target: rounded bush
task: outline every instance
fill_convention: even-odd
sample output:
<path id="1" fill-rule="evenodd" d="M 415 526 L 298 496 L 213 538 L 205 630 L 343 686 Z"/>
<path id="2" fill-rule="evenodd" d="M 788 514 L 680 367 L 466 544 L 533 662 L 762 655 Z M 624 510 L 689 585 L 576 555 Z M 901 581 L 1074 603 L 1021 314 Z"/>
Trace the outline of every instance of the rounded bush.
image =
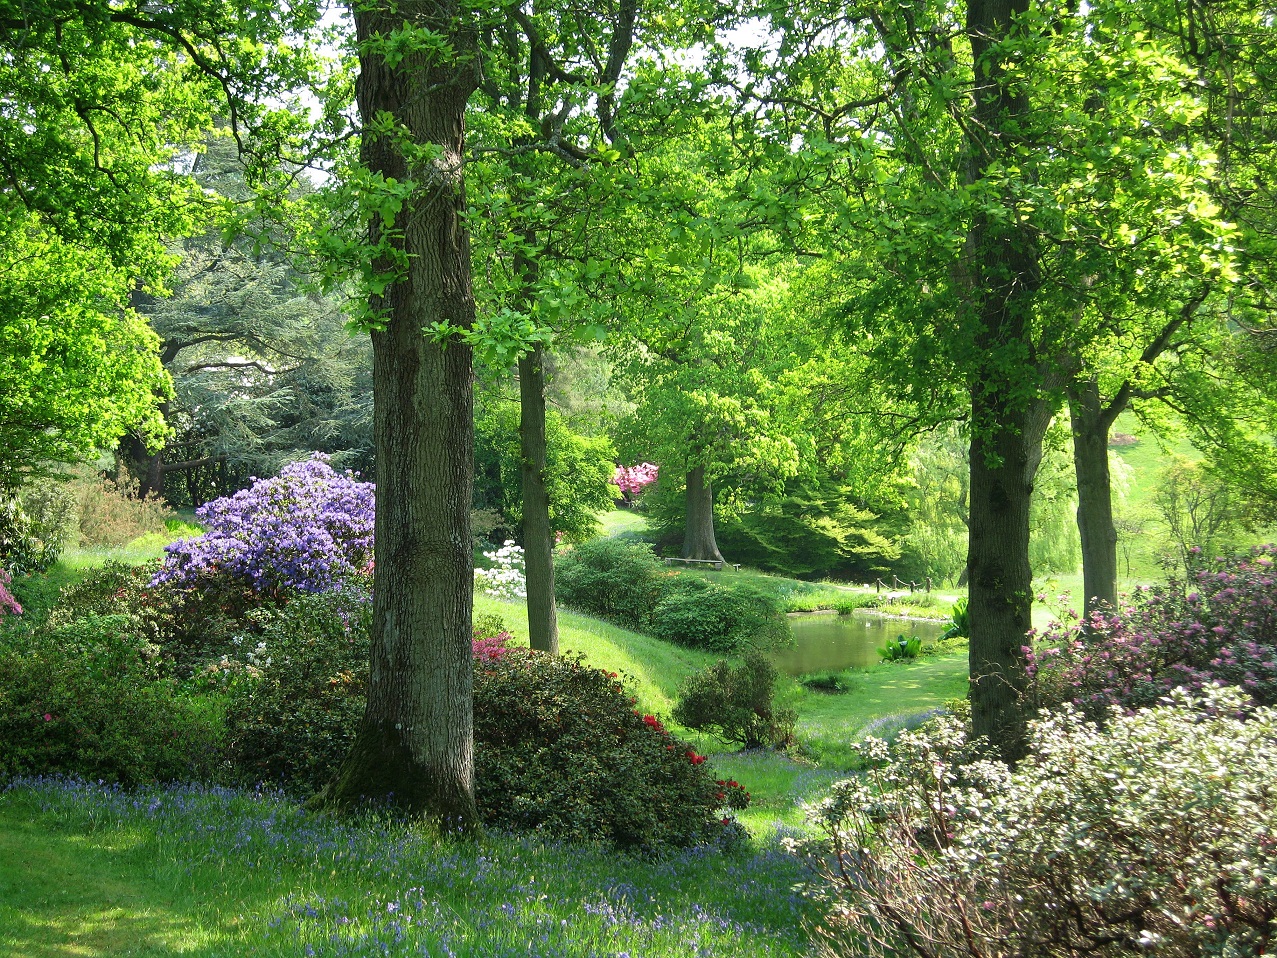
<path id="1" fill-rule="evenodd" d="M 167 547 L 163 565 L 152 583 L 179 589 L 227 589 L 275 599 L 287 593 L 326 591 L 367 567 L 373 558 L 374 501 L 372 484 L 356 481 L 353 475 L 336 473 L 320 453 L 310 459 L 285 466 L 275 478 L 255 481 L 249 489 L 205 504 L 195 514 L 208 531 L 196 538 L 178 541 Z"/>
<path id="2" fill-rule="evenodd" d="M 1155 704 L 1175 687 L 1197 691 L 1214 684 L 1238 686 L 1260 705 L 1277 705 L 1277 546 L 1263 546 L 1246 555 L 1223 558 L 1191 571 L 1185 580 L 1138 591 L 1129 606 L 1111 614 L 1096 613 L 1083 622 L 1053 626 L 1026 652 L 1034 704 L 1047 710 L 1069 701 L 1095 721 L 1104 721 L 1113 706 L 1129 709 Z"/>
<path id="3" fill-rule="evenodd" d="M 752 646 L 765 647 L 779 643 L 786 634 L 786 626 L 771 600 L 762 594 L 746 587 L 722 587 L 697 578 L 680 576 L 663 585 L 660 600 L 652 610 L 647 631 L 659 639 L 722 654 L 730 654 Z"/>
<path id="4" fill-rule="evenodd" d="M 864 776 L 842 782 L 811 814 L 818 838 L 799 843 L 837 918 L 823 929 L 827 954 L 883 957 L 918 952 L 911 944 L 925 941 L 928 954 L 1082 958 L 1086 956 L 1243 956 L 1269 953 L 1277 906 L 1277 868 L 1271 819 L 1277 787 L 1277 710 L 1259 707 L 1240 719 L 1243 697 L 1233 688 L 1208 688 L 1200 699 L 1177 689 L 1165 704 L 1127 714 L 1115 709 L 1103 731 L 1070 708 L 1032 723 L 1030 757 L 1011 770 L 997 762 L 976 760 L 961 722 L 941 719 L 917 732 L 902 732 L 894 748 L 872 740 L 862 749 L 870 767 Z"/>
<path id="5" fill-rule="evenodd" d="M 562 603 L 575 609 L 610 620 L 627 627 L 640 629 L 644 627 L 659 595 L 661 578 L 667 574 L 654 555 L 650 546 L 644 543 L 610 538 L 600 538 L 576 546 L 556 560 L 555 573 L 556 594 Z"/>
<path id="6" fill-rule="evenodd" d="M 783 747 L 792 743 L 797 716 L 793 710 L 776 708 L 774 701 L 775 684 L 779 674 L 774 665 L 759 652 L 751 652 L 737 666 L 723 660 L 687 678 L 680 691 L 673 718 L 688 728 L 712 733 L 746 748 Z"/>
<path id="7" fill-rule="evenodd" d="M 164 659 L 174 666 L 177 677 L 186 678 L 209 661 L 234 652 L 236 639 L 253 631 L 254 625 L 248 614 L 260 604 L 249 591 L 228 589 L 190 590 L 152 585 L 157 566 L 152 563 L 135 566 L 109 560 L 102 568 L 91 570 L 78 582 L 64 587 L 48 619 L 52 626 L 66 625 L 87 614 L 128 616 L 132 621 L 131 629 L 139 641 L 158 646 Z"/>
<path id="8" fill-rule="evenodd" d="M 21 637 L 21 645 L 0 649 L 0 776 L 61 773 L 128 784 L 158 781 L 207 779 L 216 773 L 220 759 L 220 720 L 211 707 L 182 695 L 174 681 L 163 677 L 156 663 L 156 649 L 139 639 L 131 617 L 89 615 L 68 624 Z"/>
<path id="9" fill-rule="evenodd" d="M 363 715 L 369 663 L 370 594 L 352 586 L 341 591 L 298 596 L 286 606 L 258 613 L 260 631 L 251 647 L 239 649 L 231 675 L 244 674 L 247 679 L 231 683 L 227 718 L 227 752 L 237 776 L 247 782 L 286 783 L 306 791 L 316 791 L 329 781 L 346 754 Z M 222 662 L 208 669 L 207 680 L 221 679 Z"/>
<path id="10" fill-rule="evenodd" d="M 702 756 L 668 733 L 656 719 L 636 713 L 615 674 L 589 667 L 579 660 L 513 649 L 510 654 L 477 665 L 475 691 L 477 799 L 484 821 L 493 827 L 540 831 L 569 841 L 601 841 L 623 848 L 695 845 L 732 833 L 734 820 L 723 812 L 729 797 L 711 776 Z M 731 799 L 743 805 L 745 793 L 735 791 Z"/>

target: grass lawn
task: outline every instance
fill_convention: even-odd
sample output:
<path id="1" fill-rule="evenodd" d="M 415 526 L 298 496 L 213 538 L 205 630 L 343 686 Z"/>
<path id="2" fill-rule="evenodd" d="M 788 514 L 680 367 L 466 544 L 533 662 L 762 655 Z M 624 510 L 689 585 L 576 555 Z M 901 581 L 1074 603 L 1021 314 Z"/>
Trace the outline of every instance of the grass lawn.
<path id="1" fill-rule="evenodd" d="M 246 795 L 210 789 L 180 788 L 121 793 L 96 786 L 22 782 L 0 794 L 0 958 L 60 958 L 110 956 L 346 956 L 350 955 L 563 956 L 788 956 L 808 953 L 805 924 L 817 911 L 791 887 L 803 877 L 797 862 L 774 847 L 735 855 L 698 850 L 654 860 L 547 844 L 534 838 L 493 835 L 472 844 L 442 839 L 421 827 L 375 819 L 340 822 L 307 813 L 273 795 Z"/>
<path id="2" fill-rule="evenodd" d="M 628 532 L 641 533 L 647 529 L 647 523 L 644 516 L 631 510 L 625 509 L 616 509 L 600 515 L 599 520 L 601 531 L 600 535 L 609 537 Z"/>

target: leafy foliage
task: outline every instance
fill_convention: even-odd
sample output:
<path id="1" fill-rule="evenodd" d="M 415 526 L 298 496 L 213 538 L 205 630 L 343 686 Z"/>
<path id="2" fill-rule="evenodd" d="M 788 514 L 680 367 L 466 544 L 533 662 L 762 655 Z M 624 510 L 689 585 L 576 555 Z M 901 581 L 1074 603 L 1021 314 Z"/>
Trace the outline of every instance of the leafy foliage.
<path id="1" fill-rule="evenodd" d="M 1248 554 L 1202 563 L 1184 579 L 1138 592 L 1131 606 L 1115 612 L 1097 612 L 1085 621 L 1051 627 L 1028 652 L 1032 698 L 1038 706 L 1049 709 L 1068 701 L 1093 720 L 1104 720 L 1113 707 L 1128 709 L 1154 704 L 1171 690 L 1182 686 L 1196 692 L 1212 684 L 1236 685 L 1264 706 L 1277 703 L 1277 547 L 1267 545 Z"/>
<path id="2" fill-rule="evenodd" d="M 179 541 L 166 548 L 165 562 L 152 585 L 181 589 L 210 588 L 242 590 L 275 599 L 292 590 L 311 592 L 332 589 L 355 573 L 364 571 L 372 560 L 374 508 L 372 484 L 357 481 L 353 475 L 336 473 L 318 453 L 309 460 L 284 467 L 277 478 L 257 481 L 248 489 L 203 505 L 195 515 L 208 530 L 198 538 Z"/>
<path id="3" fill-rule="evenodd" d="M 770 645 L 784 642 L 788 631 L 773 599 L 748 587 L 720 585 L 666 570 L 656 559 L 648 544 L 609 537 L 580 544 L 556 560 L 556 587 L 562 603 L 673 643 L 725 653 L 734 652 L 752 645 Z"/>
<path id="4" fill-rule="evenodd" d="M 563 415 L 552 409 L 546 411 L 546 481 L 550 504 L 551 529 L 569 542 L 585 541 L 597 533 L 597 514 L 612 507 L 614 492 L 610 490 L 614 468 L 611 441 L 601 435 L 587 435 L 574 430 Z M 522 519 L 521 462 L 518 407 L 509 403 L 500 403 L 486 410 L 476 421 L 476 506 L 500 510 L 508 530 L 519 529 Z"/>
<path id="5" fill-rule="evenodd" d="M 793 742 L 796 714 L 793 710 L 778 708 L 774 701 L 778 671 L 765 656 L 758 652 L 750 652 L 735 666 L 724 659 L 689 677 L 680 690 L 673 718 L 689 728 L 710 732 L 746 748 L 785 747 Z"/>
<path id="6" fill-rule="evenodd" d="M 572 841 L 604 841 L 621 847 L 689 845 L 734 833 L 736 826 L 722 822 L 721 807 L 744 807 L 743 793 L 721 798 L 699 755 L 636 713 L 616 677 L 578 662 L 506 647 L 509 637 L 499 619 L 477 623 L 474 636 L 477 793 L 484 822 L 494 827 L 541 832 Z M 245 680 L 233 680 L 227 720 L 229 753 L 238 776 L 253 781 L 265 779 L 308 792 L 324 786 L 349 748 L 363 712 L 368 671 L 369 596 L 354 589 L 299 596 L 285 607 L 264 613 L 259 645 L 251 651 Z"/>
<path id="7" fill-rule="evenodd" d="M 1070 709 L 1031 724 L 1031 758 L 1010 771 L 998 762 L 978 761 L 961 722 L 942 718 L 915 732 L 902 732 L 893 750 L 873 739 L 861 749 L 871 768 L 865 777 L 842 782 L 811 813 L 819 838 L 797 842 L 836 918 L 822 931 L 830 952 L 839 955 L 896 955 L 920 948 L 930 955 L 991 955 L 1075 958 L 1084 955 L 1262 954 L 1270 937 L 1277 896 L 1269 810 L 1277 789 L 1277 713 L 1264 707 L 1239 720 L 1242 697 L 1234 690 L 1211 690 L 1201 699 L 1177 691 L 1168 704 L 1130 714 L 1113 711 L 1103 732 Z"/>
<path id="8" fill-rule="evenodd" d="M 131 617 L 86 614 L 67 624 L 30 633 L 12 633 L 18 640 L 0 650 L 0 776 L 59 773 L 128 784 L 173 780 L 208 780 L 218 772 L 221 729 L 216 709 L 181 694 L 176 684 L 161 674 L 156 647 L 139 639 Z"/>
<path id="9" fill-rule="evenodd" d="M 631 628 L 641 628 L 656 603 L 664 570 L 647 544 L 624 539 L 598 538 L 578 545 L 558 558 L 555 565 L 556 592 L 564 604 Z"/>
<path id="10" fill-rule="evenodd" d="M 902 633 L 894 640 L 887 640 L 882 647 L 878 649 L 878 653 L 882 659 L 889 661 L 897 661 L 914 659 L 922 652 L 922 642 L 920 637 L 916 635 L 906 636 Z"/>
<path id="11" fill-rule="evenodd" d="M 576 841 L 604 841 L 622 848 L 687 846 L 741 834 L 723 808 L 743 808 L 749 797 L 741 789 L 723 790 L 714 782 L 701 756 L 667 732 L 655 718 L 636 714 L 616 675 L 588 667 L 578 660 L 514 650 L 498 659 L 477 663 L 475 696 L 477 789 L 481 812 L 489 824 L 523 830 L 535 829 Z"/>
<path id="12" fill-rule="evenodd" d="M 237 777 L 247 782 L 264 781 L 285 784 L 303 791 L 316 791 L 329 781 L 348 750 L 364 710 L 369 658 L 368 638 L 371 615 L 371 598 L 366 590 L 351 588 L 299 596 L 283 608 L 259 612 L 259 645 L 237 651 L 233 659 L 213 664 L 214 674 L 247 672 L 243 681 L 232 681 L 226 718 L 227 752 Z"/>
<path id="13" fill-rule="evenodd" d="M 694 577 L 669 576 L 659 580 L 658 601 L 652 609 L 645 630 L 656 637 L 673 643 L 723 654 L 735 653 L 743 649 L 784 644 L 788 636 L 787 625 L 778 614 L 775 603 L 762 593 L 741 585 L 722 586 Z"/>
<path id="14" fill-rule="evenodd" d="M 736 560 L 755 568 L 797 578 L 831 577 L 867 581 L 896 569 L 902 554 L 889 524 L 858 500 L 850 488 L 826 478 L 819 481 L 807 479 L 787 481 L 783 494 L 764 497 L 756 507 L 719 521 L 717 532 L 719 545 Z"/>

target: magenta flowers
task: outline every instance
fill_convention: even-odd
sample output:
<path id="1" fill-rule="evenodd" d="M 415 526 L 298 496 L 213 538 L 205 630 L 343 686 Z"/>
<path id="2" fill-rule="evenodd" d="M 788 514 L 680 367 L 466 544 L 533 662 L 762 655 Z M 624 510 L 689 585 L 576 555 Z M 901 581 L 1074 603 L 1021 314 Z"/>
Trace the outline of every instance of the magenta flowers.
<path id="1" fill-rule="evenodd" d="M 628 497 L 637 495 L 658 479 L 658 466 L 647 461 L 630 467 L 617 466 L 613 479 L 613 483 L 618 486 L 624 496 Z"/>
<path id="2" fill-rule="evenodd" d="M 166 548 L 165 562 L 150 584 L 189 588 L 212 578 L 240 586 L 258 595 L 276 597 L 285 591 L 320 592 L 336 588 L 345 579 L 368 568 L 373 557 L 374 485 L 358 481 L 353 474 L 335 472 L 321 453 L 310 459 L 285 466 L 275 478 L 255 481 L 249 489 L 205 504 L 195 514 L 208 531 L 200 537 L 176 542 Z"/>
<path id="3" fill-rule="evenodd" d="M 8 588 L 11 578 L 8 572 L 0 567 L 0 616 L 7 614 L 20 615 L 23 610 Z"/>

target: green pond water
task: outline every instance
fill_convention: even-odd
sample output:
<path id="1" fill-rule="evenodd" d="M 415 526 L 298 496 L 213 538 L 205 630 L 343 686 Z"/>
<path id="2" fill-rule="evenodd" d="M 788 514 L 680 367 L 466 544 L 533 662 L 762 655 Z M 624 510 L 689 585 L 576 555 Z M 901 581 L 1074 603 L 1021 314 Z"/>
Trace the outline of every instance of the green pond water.
<path id="1" fill-rule="evenodd" d="M 907 619 L 854 611 L 851 615 L 830 615 L 820 614 L 789 616 L 789 622 L 794 641 L 793 647 L 773 654 L 773 660 L 780 671 L 790 675 L 800 675 L 818 671 L 868 667 L 877 664 L 880 660 L 877 650 L 889 639 L 893 640 L 901 634 L 919 636 L 925 644 L 934 641 L 944 633 L 948 626 L 947 622 Z"/>

